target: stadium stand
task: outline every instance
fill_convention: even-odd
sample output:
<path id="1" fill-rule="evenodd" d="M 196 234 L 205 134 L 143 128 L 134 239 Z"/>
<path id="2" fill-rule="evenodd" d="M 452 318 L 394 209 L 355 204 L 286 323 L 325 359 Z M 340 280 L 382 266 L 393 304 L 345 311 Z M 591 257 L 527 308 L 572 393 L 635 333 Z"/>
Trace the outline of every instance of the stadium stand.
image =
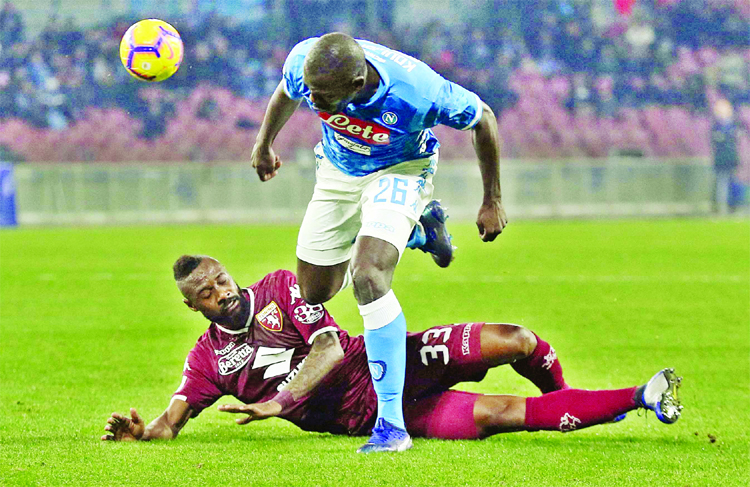
<path id="1" fill-rule="evenodd" d="M 422 59 L 447 77 L 475 91 L 498 112 L 505 158 L 536 158 L 603 157 L 624 152 L 669 157 L 710 155 L 711 104 L 720 98 L 727 98 L 737 107 L 738 119 L 750 128 L 750 3 L 745 0 L 639 0 L 631 16 L 617 16 L 609 0 L 531 0 L 513 3 L 518 22 L 508 22 L 508 14 L 489 9 L 486 23 L 456 28 L 435 21 L 421 26 L 395 29 L 386 18 L 377 32 L 324 15 L 306 19 L 305 32 L 270 28 L 261 31 L 222 14 L 185 15 L 173 20 L 189 48 L 182 68 L 166 85 L 148 85 L 132 80 L 120 65 L 117 50 L 122 33 L 136 18 L 119 18 L 82 30 L 74 21 L 51 19 L 35 39 L 25 39 L 23 14 L 7 1 L 0 11 L 0 155 L 4 160 L 47 161 L 98 161 L 247 160 L 268 98 L 279 80 L 282 63 L 289 48 L 304 35 L 340 29 L 384 43 Z M 304 114 L 294 117 L 276 145 L 285 159 L 293 159 L 297 150 L 311 148 L 320 135 L 315 115 L 303 108 Z M 443 157 L 451 160 L 472 159 L 468 134 L 437 128 L 443 143 Z M 741 181 L 750 183 L 750 138 L 746 130 L 740 135 Z M 298 15 L 305 2 L 287 2 L 290 17 Z"/>

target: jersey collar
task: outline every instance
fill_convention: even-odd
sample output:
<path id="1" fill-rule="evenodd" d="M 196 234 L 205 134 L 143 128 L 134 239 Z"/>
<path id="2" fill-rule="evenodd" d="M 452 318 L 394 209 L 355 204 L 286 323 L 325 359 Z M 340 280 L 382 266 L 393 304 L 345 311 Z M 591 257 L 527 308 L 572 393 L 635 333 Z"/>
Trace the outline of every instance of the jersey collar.
<path id="1" fill-rule="evenodd" d="M 380 77 L 380 80 L 378 88 L 376 92 L 370 99 L 363 103 L 355 105 L 359 108 L 366 108 L 374 104 L 384 97 L 386 94 L 390 85 L 390 80 L 387 71 L 379 67 L 385 60 L 376 55 L 368 44 L 361 42 L 360 43 L 364 50 L 366 59 L 372 67 L 376 70 Z"/>
<path id="2" fill-rule="evenodd" d="M 237 335 L 245 333 L 249 330 L 253 318 L 255 314 L 254 311 L 255 299 L 253 291 L 249 287 L 242 290 L 250 302 L 250 311 L 245 327 L 237 330 L 228 329 L 216 323 L 214 323 L 217 328 L 225 333 L 233 335 Z"/>

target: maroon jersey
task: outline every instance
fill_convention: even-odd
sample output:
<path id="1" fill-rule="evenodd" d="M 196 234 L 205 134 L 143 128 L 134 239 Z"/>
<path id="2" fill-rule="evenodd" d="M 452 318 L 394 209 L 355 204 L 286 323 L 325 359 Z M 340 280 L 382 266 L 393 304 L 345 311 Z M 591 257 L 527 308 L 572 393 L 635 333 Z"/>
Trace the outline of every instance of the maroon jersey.
<path id="1" fill-rule="evenodd" d="M 307 431 L 325 431 L 341 434 L 362 434 L 368 429 L 377 407 L 376 397 L 372 388 L 362 337 L 351 337 L 339 327 L 322 305 L 310 305 L 302 299 L 295 275 L 291 272 L 279 270 L 270 274 L 242 291 L 252 305 L 247 327 L 241 330 L 230 330 L 215 323 L 211 324 L 188 355 L 183 372 L 183 381 L 173 397 L 186 401 L 194 411 L 193 417 L 224 395 L 230 395 L 245 403 L 256 403 L 270 400 L 293 379 L 302 366 L 315 338 L 322 333 L 336 331 L 346 356 L 313 392 L 286 410 L 281 416 Z"/>
<path id="2" fill-rule="evenodd" d="M 374 423 L 377 411 L 377 398 L 372 385 L 363 336 L 351 337 L 339 327 L 322 305 L 310 305 L 302 299 L 295 275 L 291 272 L 281 270 L 270 274 L 243 291 L 251 304 L 251 311 L 247 326 L 241 330 L 229 330 L 213 322 L 188 355 L 183 373 L 183 381 L 173 397 L 187 402 L 194 411 L 193 418 L 224 395 L 230 395 L 245 403 L 256 403 L 270 400 L 292 380 L 301 368 L 315 338 L 322 333 L 332 331 L 337 333 L 346 356 L 323 380 L 310 395 L 298 401 L 280 416 L 305 430 L 354 435 L 368 435 Z M 436 327 L 407 335 L 407 357 L 404 402 L 407 425 L 414 436 L 429 436 L 431 417 L 442 414 L 429 404 L 421 409 L 417 404 L 424 399 L 432 400 L 460 382 L 481 380 L 489 367 L 481 358 L 480 338 L 482 323 L 466 323 Z"/>

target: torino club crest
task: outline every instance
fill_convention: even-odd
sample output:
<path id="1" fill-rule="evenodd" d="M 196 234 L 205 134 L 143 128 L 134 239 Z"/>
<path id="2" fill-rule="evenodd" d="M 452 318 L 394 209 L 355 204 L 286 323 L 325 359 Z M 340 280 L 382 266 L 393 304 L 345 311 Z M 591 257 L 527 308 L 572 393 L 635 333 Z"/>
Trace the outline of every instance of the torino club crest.
<path id="1" fill-rule="evenodd" d="M 282 330 L 283 326 L 283 320 L 279 306 L 273 301 L 256 314 L 256 318 L 260 325 L 271 331 L 278 332 Z"/>

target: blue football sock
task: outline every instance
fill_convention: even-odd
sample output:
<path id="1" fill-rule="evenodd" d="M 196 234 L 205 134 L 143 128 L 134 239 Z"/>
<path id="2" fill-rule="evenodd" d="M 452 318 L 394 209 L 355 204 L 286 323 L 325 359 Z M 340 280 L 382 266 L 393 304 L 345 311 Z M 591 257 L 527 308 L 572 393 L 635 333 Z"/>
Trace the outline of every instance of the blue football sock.
<path id="1" fill-rule="evenodd" d="M 407 331 L 405 318 L 394 294 L 391 290 L 388 294 L 369 304 L 360 306 L 360 312 L 364 319 L 365 324 L 364 339 L 374 388 L 378 398 L 378 418 L 382 418 L 397 427 L 406 429 L 403 416 L 403 390 L 405 377 L 406 357 L 406 337 Z"/>
<path id="2" fill-rule="evenodd" d="M 418 249 L 422 247 L 426 242 L 426 235 L 424 230 L 420 224 L 416 224 L 413 229 L 406 247 L 413 249 Z"/>

